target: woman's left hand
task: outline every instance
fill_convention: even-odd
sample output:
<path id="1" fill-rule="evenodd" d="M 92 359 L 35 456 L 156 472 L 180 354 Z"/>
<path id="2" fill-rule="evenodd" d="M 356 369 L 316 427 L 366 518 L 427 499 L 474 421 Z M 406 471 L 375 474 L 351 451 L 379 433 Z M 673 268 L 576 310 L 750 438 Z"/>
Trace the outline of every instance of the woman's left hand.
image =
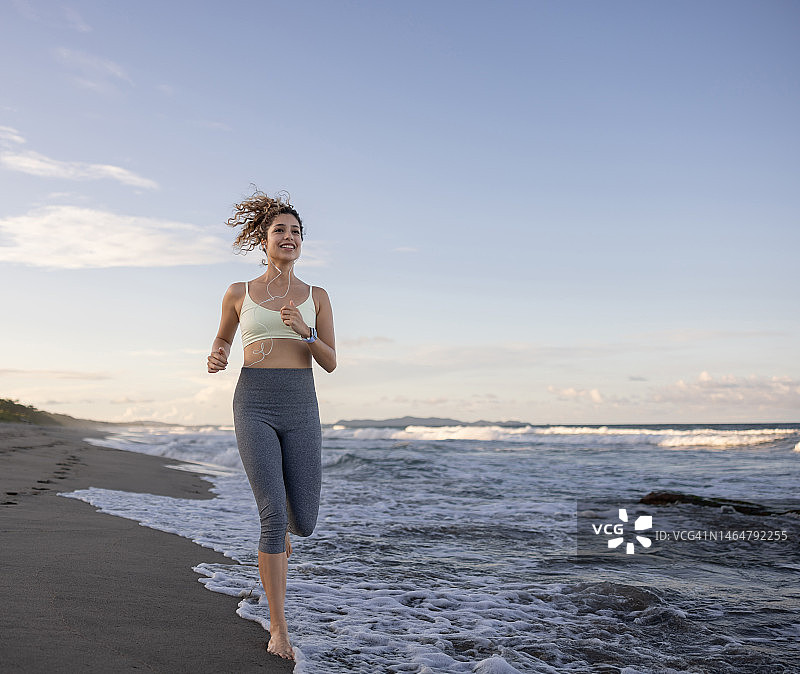
<path id="1" fill-rule="evenodd" d="M 289 306 L 283 306 L 280 311 L 282 322 L 303 338 L 309 338 L 311 333 L 310 329 L 304 321 L 299 311 L 292 300 L 290 300 Z"/>

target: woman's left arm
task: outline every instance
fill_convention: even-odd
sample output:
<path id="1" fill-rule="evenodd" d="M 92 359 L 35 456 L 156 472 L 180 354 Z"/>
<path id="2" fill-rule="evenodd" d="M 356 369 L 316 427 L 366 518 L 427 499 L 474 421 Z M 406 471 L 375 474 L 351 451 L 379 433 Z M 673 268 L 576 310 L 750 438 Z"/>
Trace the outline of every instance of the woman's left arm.
<path id="1" fill-rule="evenodd" d="M 316 290 L 319 303 L 319 310 L 316 317 L 317 340 L 307 345 L 315 361 L 325 370 L 330 373 L 336 368 L 335 338 L 332 308 L 328 294 L 323 288 L 316 286 Z"/>
<path id="2" fill-rule="evenodd" d="M 332 372 L 336 366 L 335 340 L 332 310 L 330 300 L 325 290 L 316 285 L 312 291 L 315 297 L 315 307 L 319 306 L 316 316 L 317 339 L 312 343 L 307 343 L 310 352 L 316 362 L 328 372 Z M 303 338 L 309 338 L 312 330 L 306 325 L 299 310 L 291 300 L 289 304 L 280 309 L 283 322 Z"/>

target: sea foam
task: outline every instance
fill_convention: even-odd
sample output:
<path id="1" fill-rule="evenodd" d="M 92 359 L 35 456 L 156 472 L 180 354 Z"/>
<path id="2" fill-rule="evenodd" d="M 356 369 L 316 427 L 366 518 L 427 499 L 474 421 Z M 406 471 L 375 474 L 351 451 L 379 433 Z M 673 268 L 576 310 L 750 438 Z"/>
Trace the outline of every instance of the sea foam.
<path id="1" fill-rule="evenodd" d="M 798 476 L 797 452 L 800 428 L 754 428 L 476 427 L 467 425 L 439 428 L 412 426 L 401 429 L 324 429 L 323 490 L 317 528 L 309 538 L 294 537 L 287 587 L 287 618 L 296 650 L 298 674 L 309 672 L 563 672 L 700 670 L 711 660 L 730 671 L 788 671 L 795 653 L 796 618 L 775 608 L 800 601 L 793 579 L 795 561 L 787 556 L 768 563 L 753 552 L 727 556 L 711 549 L 706 557 L 683 560 L 679 554 L 659 568 L 599 560 L 578 565 L 575 560 L 576 499 L 592 496 L 633 501 L 656 489 L 748 500 L 794 497 Z M 181 499 L 92 488 L 63 495 L 90 502 L 103 511 L 188 538 L 231 557 L 231 564 L 204 563 L 200 550 L 195 568 L 206 588 L 238 598 L 238 615 L 266 626 L 270 618 L 257 571 L 258 514 L 247 479 L 235 457 L 235 439 L 229 427 L 130 429 L 99 443 L 194 462 L 188 468 L 207 472 L 215 499 Z M 654 512 L 659 528 L 691 527 L 695 523 L 691 505 Z M 742 516 L 713 511 L 718 521 Z M 770 520 L 770 526 L 790 526 L 792 521 Z M 770 635 L 770 651 L 763 648 L 763 634 Z"/>

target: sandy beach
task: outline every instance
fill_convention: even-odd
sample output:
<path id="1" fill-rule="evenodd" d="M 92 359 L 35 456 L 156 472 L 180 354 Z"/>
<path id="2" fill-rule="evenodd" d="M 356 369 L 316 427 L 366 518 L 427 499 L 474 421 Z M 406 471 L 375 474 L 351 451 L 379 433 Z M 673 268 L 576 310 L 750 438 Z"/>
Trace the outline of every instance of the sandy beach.
<path id="1" fill-rule="evenodd" d="M 178 536 L 146 528 L 133 521 L 100 513 L 84 502 L 57 496 L 58 492 L 93 487 L 202 499 L 211 498 L 209 483 L 192 473 L 165 468 L 179 461 L 91 446 L 81 438 L 103 435 L 96 429 L 73 429 L 0 422 L 0 555 L 3 610 L 0 614 L 0 669 L 4 672 L 98 672 L 140 670 L 159 672 L 291 672 L 294 664 L 265 652 L 267 634 L 259 625 L 236 616 L 237 599 L 205 590 L 192 566 L 202 562 L 231 563 L 230 559 Z M 175 604 L 192 607 L 181 612 L 169 609 Z"/>

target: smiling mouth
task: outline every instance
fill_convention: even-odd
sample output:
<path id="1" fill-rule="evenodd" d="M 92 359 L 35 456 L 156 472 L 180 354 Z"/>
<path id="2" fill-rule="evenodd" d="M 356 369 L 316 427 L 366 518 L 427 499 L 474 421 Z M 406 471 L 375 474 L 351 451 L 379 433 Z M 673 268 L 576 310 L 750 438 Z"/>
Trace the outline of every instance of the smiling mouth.
<path id="1" fill-rule="evenodd" d="M 290 249 L 294 250 L 296 247 L 292 244 L 284 244 L 280 246 L 280 248 L 285 249 Z"/>

